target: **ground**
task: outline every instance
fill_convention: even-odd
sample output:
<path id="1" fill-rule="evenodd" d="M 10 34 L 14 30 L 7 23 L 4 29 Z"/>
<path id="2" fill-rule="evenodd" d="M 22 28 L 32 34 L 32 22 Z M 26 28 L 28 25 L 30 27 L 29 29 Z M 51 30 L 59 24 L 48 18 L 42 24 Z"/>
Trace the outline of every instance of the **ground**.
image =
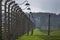
<path id="1" fill-rule="evenodd" d="M 18 38 L 17 40 L 60 40 L 60 36 L 52 36 L 55 32 L 52 32 L 52 35 L 51 36 L 48 36 L 48 35 L 41 32 L 39 29 L 36 28 L 36 29 L 34 29 L 33 36 L 32 36 L 29 34 L 29 36 L 26 35 L 26 34 L 21 37 Z M 58 35 L 57 33 L 56 33 Z M 59 32 L 60 32 L 60 31 Z M 31 32 L 30 32 L 31 33 Z"/>

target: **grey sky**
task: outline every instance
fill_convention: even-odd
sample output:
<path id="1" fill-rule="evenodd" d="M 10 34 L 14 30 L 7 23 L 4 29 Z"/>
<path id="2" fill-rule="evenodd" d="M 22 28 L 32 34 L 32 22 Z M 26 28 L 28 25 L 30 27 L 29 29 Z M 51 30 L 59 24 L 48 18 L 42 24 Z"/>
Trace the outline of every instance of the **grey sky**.
<path id="1" fill-rule="evenodd" d="M 33 12 L 48 12 L 59 13 L 60 11 L 60 0 L 28 0 L 31 6 L 30 6 Z M 21 3 L 26 0 L 16 0 L 16 2 L 20 4 Z M 22 6 L 22 8 L 23 8 L 23 7 Z"/>

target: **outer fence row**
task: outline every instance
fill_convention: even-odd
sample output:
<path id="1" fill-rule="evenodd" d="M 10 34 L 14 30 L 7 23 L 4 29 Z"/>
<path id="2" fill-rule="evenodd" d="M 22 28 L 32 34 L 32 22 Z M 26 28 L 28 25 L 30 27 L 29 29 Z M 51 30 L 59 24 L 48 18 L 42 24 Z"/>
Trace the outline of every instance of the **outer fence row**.
<path id="1" fill-rule="evenodd" d="M 26 33 L 29 34 L 29 31 L 32 31 L 34 27 L 34 23 L 28 18 L 27 15 L 22 11 L 22 9 L 18 6 L 18 4 L 15 3 L 15 1 L 12 1 L 12 0 L 6 0 L 5 2 L 4 0 L 2 1 L 2 0 L 0 1 L 0 40 L 16 40 L 20 36 L 24 35 Z M 5 4 L 3 5 L 3 3 Z M 5 8 L 3 9 L 3 8 Z M 4 2 L 3 2 L 4 1 Z M 3 3 L 2 2 L 3 2 Z M 2 34 L 2 35 L 1 34 Z"/>

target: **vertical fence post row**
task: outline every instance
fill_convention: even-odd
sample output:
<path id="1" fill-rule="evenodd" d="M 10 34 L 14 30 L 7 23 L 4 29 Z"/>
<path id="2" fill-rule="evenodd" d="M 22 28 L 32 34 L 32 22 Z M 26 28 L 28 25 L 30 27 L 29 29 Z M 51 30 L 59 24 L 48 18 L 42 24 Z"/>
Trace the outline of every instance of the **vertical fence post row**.
<path id="1" fill-rule="evenodd" d="M 16 2 L 14 1 L 13 1 L 9 3 L 8 8 L 8 40 L 11 40 L 10 36 L 11 38 L 11 24 L 10 26 L 11 22 L 11 16 L 10 9 L 11 7 L 10 6 L 14 3 Z"/>
<path id="2" fill-rule="evenodd" d="M 0 40 L 2 40 L 2 1 L 4 0 L 0 0 Z"/>
<path id="3" fill-rule="evenodd" d="M 23 15 L 23 11 L 22 13 L 21 7 L 19 11 L 21 12 L 19 12 L 20 16 L 20 33 L 19 33 L 21 37 L 23 33 L 23 25 L 22 27 L 23 24 L 22 23 L 23 19 L 22 21 Z"/>
<path id="4" fill-rule="evenodd" d="M 23 18 L 24 14 L 25 13 L 21 12 L 21 17 L 20 15 L 21 19 L 20 17 L 21 21 L 21 31 L 22 29 L 21 34 L 22 36 L 23 34 L 23 24 L 24 26 L 23 22 Z"/>
<path id="5" fill-rule="evenodd" d="M 34 21 L 33 25 L 32 26 L 32 30 L 31 35 L 33 35 L 33 30 L 35 25 L 35 21 L 32 13 L 30 13 Z"/>
<path id="6" fill-rule="evenodd" d="M 51 14 L 47 15 L 49 16 L 48 23 L 48 35 L 50 35 L 50 18 Z"/>
<path id="7" fill-rule="evenodd" d="M 24 31 L 25 29 L 24 34 L 27 32 L 27 15 L 25 13 L 24 22 Z"/>
<path id="8" fill-rule="evenodd" d="M 18 26 L 19 20 L 18 22 L 19 18 L 19 14 L 18 11 L 17 11 L 19 6 L 15 6 L 14 9 L 14 13 L 13 14 L 14 18 L 14 22 L 13 27 L 14 25 L 13 32 L 14 36 L 13 36 L 15 39 L 18 38 L 18 33 L 19 29 L 18 31 L 19 26 L 18 28 L 19 24 Z"/>
<path id="9" fill-rule="evenodd" d="M 16 21 L 17 27 L 16 25 L 17 29 L 17 36 L 18 38 L 20 33 L 21 34 L 20 32 L 21 31 L 20 28 L 21 30 L 20 22 L 20 12 L 18 12 L 22 10 L 21 9 L 18 5 L 16 12 L 17 11 L 16 17 Z"/>
<path id="10" fill-rule="evenodd" d="M 25 28 L 24 24 L 25 26 L 24 22 L 25 24 L 25 19 L 24 18 L 25 14 L 23 14 L 22 17 L 22 28 L 23 26 L 22 34 L 24 34 L 24 26 Z"/>
<path id="11" fill-rule="evenodd" d="M 27 31 L 27 35 L 29 35 L 30 25 L 30 14 L 29 14 L 28 25 L 27 29 L 28 27 Z"/>
<path id="12" fill-rule="evenodd" d="M 13 23 L 14 17 L 13 19 L 14 14 L 13 16 L 14 7 L 18 5 L 14 3 L 14 4 L 11 8 L 11 40 L 13 40 L 13 27 L 14 29 Z"/>
<path id="13" fill-rule="evenodd" d="M 13 40 L 17 39 L 16 38 L 16 9 L 17 5 L 15 5 L 15 7 L 13 9 L 13 15 L 12 13 L 13 19 L 12 17 L 13 23 Z"/>
<path id="14" fill-rule="evenodd" d="M 21 36 L 21 27 L 22 29 L 21 24 L 21 10 L 22 12 L 21 8 L 17 8 L 19 9 L 18 14 L 19 12 L 19 24 L 18 22 L 19 27 L 18 30 L 19 28 L 18 33 L 18 37 Z"/>
<path id="15" fill-rule="evenodd" d="M 18 38 L 18 34 L 19 24 L 18 26 L 19 21 L 18 23 L 19 17 L 18 10 L 19 6 L 17 6 L 16 9 L 16 38 Z"/>
<path id="16" fill-rule="evenodd" d="M 11 0 L 6 0 L 5 3 L 5 8 L 4 19 L 4 40 L 8 40 L 7 33 L 7 19 L 6 21 L 7 17 L 7 3 Z"/>

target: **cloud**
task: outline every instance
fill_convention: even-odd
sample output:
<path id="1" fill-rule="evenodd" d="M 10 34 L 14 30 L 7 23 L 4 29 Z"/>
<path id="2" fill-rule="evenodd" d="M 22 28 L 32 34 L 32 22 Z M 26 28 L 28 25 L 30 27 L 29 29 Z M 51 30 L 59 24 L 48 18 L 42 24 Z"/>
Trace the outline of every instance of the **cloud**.
<path id="1" fill-rule="evenodd" d="M 40 4 L 41 9 L 46 10 L 52 12 L 59 12 L 60 8 L 60 0 L 40 0 L 41 3 Z"/>
<path id="2" fill-rule="evenodd" d="M 41 11 L 50 12 L 59 13 L 60 11 L 60 0 L 28 0 L 31 5 L 31 8 L 33 8 L 32 11 L 34 10 L 35 11 L 39 11 L 37 12 Z M 18 0 L 17 3 L 21 3 L 25 0 Z"/>

